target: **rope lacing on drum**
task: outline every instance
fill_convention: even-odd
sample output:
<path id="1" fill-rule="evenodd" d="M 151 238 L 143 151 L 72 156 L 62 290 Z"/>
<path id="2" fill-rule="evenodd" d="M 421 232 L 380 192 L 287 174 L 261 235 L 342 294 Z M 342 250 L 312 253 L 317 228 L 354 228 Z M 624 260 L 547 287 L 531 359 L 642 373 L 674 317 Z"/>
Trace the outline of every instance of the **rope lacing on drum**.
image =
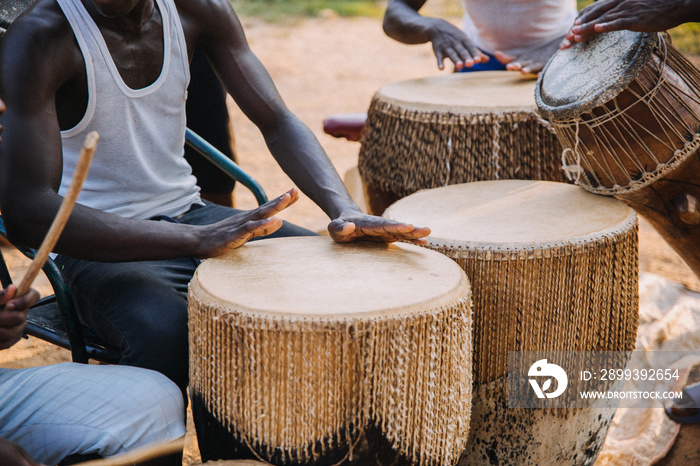
<path id="1" fill-rule="evenodd" d="M 591 192 L 602 194 L 616 194 L 640 189 L 674 168 L 700 146 L 700 135 L 697 130 L 700 118 L 697 111 L 688 104 L 687 99 L 700 105 L 700 72 L 678 52 L 667 44 L 663 36 L 659 37 L 653 56 L 659 56 L 658 62 L 651 58 L 654 68 L 645 68 L 640 74 L 644 79 L 635 78 L 634 83 L 641 87 L 643 92 L 636 92 L 633 85 L 626 91 L 637 99 L 624 108 L 620 108 L 617 96 L 597 109 L 608 110 L 604 115 L 595 116 L 591 111 L 568 120 L 551 121 L 565 149 L 562 153 L 562 162 L 564 171 L 570 180 L 575 176 L 576 182 Z M 630 108 L 642 103 L 659 128 L 656 133 L 629 115 Z M 651 140 L 667 149 L 673 156 L 664 161 L 659 159 L 657 154 L 646 142 Z M 594 147 L 588 148 L 579 137 L 581 123 L 593 134 Z M 669 73 L 677 75 L 686 86 L 682 88 L 666 77 L 665 70 L 670 59 L 677 67 L 669 66 Z M 604 186 L 599 173 L 615 184 L 611 187 Z M 649 89 L 644 84 L 644 80 L 655 83 Z M 593 158 L 595 149 L 604 157 Z M 678 148 L 678 141 L 684 141 L 683 146 Z M 642 154 L 647 162 L 639 161 Z"/>

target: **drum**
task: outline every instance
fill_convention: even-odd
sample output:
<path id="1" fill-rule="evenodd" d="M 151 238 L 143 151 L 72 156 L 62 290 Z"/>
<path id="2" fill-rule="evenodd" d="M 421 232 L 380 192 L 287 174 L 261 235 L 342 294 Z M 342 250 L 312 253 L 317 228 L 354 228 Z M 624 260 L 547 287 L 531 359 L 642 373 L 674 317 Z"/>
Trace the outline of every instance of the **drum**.
<path id="1" fill-rule="evenodd" d="M 534 99 L 535 80 L 506 70 L 473 73 L 456 73 L 388 84 L 380 89 L 372 99 L 359 153 L 359 168 L 370 213 L 381 215 L 385 208 L 398 199 L 419 190 L 479 180 L 509 179 L 566 180 L 560 165 L 561 147 L 549 124 L 539 117 Z"/>
<path id="2" fill-rule="evenodd" d="M 647 219 L 700 277 L 700 214 L 697 201 L 700 197 L 700 158 L 697 151 L 700 146 L 700 71 L 672 47 L 664 35 L 619 31 L 600 35 L 555 54 L 542 72 L 536 87 L 536 100 L 541 115 L 552 123 L 565 150 L 563 156 L 566 169 L 579 184 L 591 192 L 615 196 L 625 201 Z"/>
<path id="3" fill-rule="evenodd" d="M 201 399 L 207 410 L 227 428 L 235 440 L 249 447 L 257 458 L 276 464 L 342 464 L 346 460 L 359 464 L 404 464 L 437 465 L 455 464 L 467 440 L 471 398 L 471 291 L 465 274 L 454 262 L 440 254 L 417 246 L 370 243 L 337 244 L 327 237 L 267 239 L 251 242 L 225 255 L 202 263 L 191 282 L 189 292 L 190 386 L 193 397 Z"/>
<path id="4" fill-rule="evenodd" d="M 37 0 L 4 0 L 0 6 L 0 39 L 3 36 L 9 26 L 22 12 Z"/>
<path id="5" fill-rule="evenodd" d="M 526 180 L 501 180 L 476 182 L 420 191 L 398 201 L 386 210 L 384 217 L 431 226 L 432 231 L 427 247 L 450 257 L 464 269 L 472 284 L 474 321 L 474 391 L 469 442 L 460 464 L 591 464 L 602 446 L 614 409 L 563 408 L 550 410 L 508 408 L 506 380 L 509 352 L 538 351 L 630 351 L 634 348 L 638 318 L 637 221 L 634 211 L 617 199 L 593 195 L 571 184 Z"/>

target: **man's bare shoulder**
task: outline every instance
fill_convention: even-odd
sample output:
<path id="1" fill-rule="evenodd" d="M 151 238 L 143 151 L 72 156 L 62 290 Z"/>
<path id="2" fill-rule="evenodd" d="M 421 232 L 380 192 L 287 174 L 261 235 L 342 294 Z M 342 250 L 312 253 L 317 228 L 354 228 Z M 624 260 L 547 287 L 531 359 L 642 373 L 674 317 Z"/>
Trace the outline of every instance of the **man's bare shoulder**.
<path id="1" fill-rule="evenodd" d="M 195 30 L 205 35 L 213 33 L 216 34 L 221 29 L 240 28 L 240 25 L 229 0 L 174 0 L 185 30 Z"/>
<path id="2" fill-rule="evenodd" d="M 51 79 L 56 78 L 60 80 L 73 73 L 72 69 L 77 64 L 76 59 L 80 59 L 80 51 L 70 26 L 65 16 L 55 0 L 38 0 L 35 4 L 12 23 L 2 41 L 2 53 L 0 53 L 0 68 L 5 70 L 10 69 L 13 80 L 21 81 L 27 75 L 31 75 L 35 84 L 37 77 Z M 10 85 L 5 81 L 4 87 Z M 8 76 L 3 72 L 3 77 Z"/>

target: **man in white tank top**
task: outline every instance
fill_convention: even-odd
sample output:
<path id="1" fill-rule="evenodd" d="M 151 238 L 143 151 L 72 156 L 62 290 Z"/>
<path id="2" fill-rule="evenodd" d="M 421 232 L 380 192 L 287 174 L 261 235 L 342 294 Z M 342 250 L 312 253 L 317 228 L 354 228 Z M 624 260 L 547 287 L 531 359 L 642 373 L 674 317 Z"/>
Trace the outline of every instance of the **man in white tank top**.
<path id="1" fill-rule="evenodd" d="M 505 69 L 535 74 L 541 70 L 562 41 L 576 18 L 576 0 L 462 0 L 464 10 L 463 25 L 461 29 L 442 19 L 423 16 L 418 13 L 427 0 L 390 0 L 384 18 L 384 29 L 387 35 L 398 41 L 408 44 L 431 43 L 440 69 L 444 68 L 445 59 L 453 62 L 456 70 L 492 70 Z"/>
<path id="2" fill-rule="evenodd" d="M 388 242 L 404 240 L 423 245 L 430 229 L 365 215 L 351 199 L 335 169 L 311 131 L 287 109 L 264 67 L 250 50 L 241 25 L 228 0 L 39 0 L 10 26 L 3 40 L 0 62 L 0 90 L 8 108 L 0 123 L 5 126 L 0 152 L 0 206 L 11 242 L 37 248 L 49 227 L 70 181 L 85 134 L 96 129 L 101 139 L 82 192 L 56 248 L 56 262 L 67 277 L 81 319 L 121 352 L 120 363 L 157 370 L 173 380 L 185 394 L 188 380 L 187 286 L 200 259 L 216 256 L 254 238 L 272 234 L 279 236 L 313 234 L 281 220 L 274 215 L 294 203 L 300 194 L 296 188 L 249 212 L 202 202 L 190 166 L 183 159 L 186 90 L 189 79 L 189 61 L 196 46 L 201 46 L 228 93 L 261 131 L 273 156 L 295 184 L 330 216 L 329 233 L 338 243 L 366 238 Z M 204 460 L 229 454 L 211 453 L 211 445 L 201 443 L 214 438 L 202 430 L 212 423 L 200 414 L 201 400 L 192 401 Z M 215 447 L 226 442 L 211 442 Z"/>

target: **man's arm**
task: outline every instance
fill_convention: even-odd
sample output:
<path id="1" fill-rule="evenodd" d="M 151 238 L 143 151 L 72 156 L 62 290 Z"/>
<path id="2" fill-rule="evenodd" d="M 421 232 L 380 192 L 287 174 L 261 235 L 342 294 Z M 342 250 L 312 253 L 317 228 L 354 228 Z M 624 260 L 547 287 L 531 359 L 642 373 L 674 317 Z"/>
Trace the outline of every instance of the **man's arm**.
<path id="1" fill-rule="evenodd" d="M 687 22 L 700 22 L 700 1 L 696 0 L 600 0 L 590 5 L 582 10 L 560 48 L 569 48 L 573 43 L 583 41 L 599 33 L 625 29 L 640 32 L 658 32 L 670 29 Z"/>
<path id="2" fill-rule="evenodd" d="M 330 160 L 313 134 L 285 105 L 265 68 L 249 48 L 239 21 L 227 0 L 203 1 L 190 1 L 182 0 L 178 2 L 187 36 L 193 41 L 198 39 L 226 89 L 247 117 L 260 129 L 271 152 L 281 167 L 302 191 L 310 197 L 333 221 L 329 227 L 330 234 L 338 241 L 348 241 L 367 236 L 385 241 L 395 241 L 401 239 L 423 243 L 419 238 L 427 235 L 429 230 L 376 217 L 366 216 L 352 200 Z"/>
<path id="3" fill-rule="evenodd" d="M 55 101 L 58 90 L 66 87 L 75 73 L 84 74 L 84 64 L 72 31 L 55 2 L 43 1 L 30 14 L 18 19 L 3 39 L 3 51 L 0 63 L 0 89 L 8 109 L 0 123 L 5 126 L 0 152 L 0 198 L 2 212 L 10 239 L 17 244 L 38 247 L 59 208 L 62 198 L 57 194 L 62 172 L 62 153 L 60 131 Z M 281 226 L 281 220 L 273 217 L 297 199 L 297 192 L 293 190 L 261 207 L 209 226 L 193 226 L 161 222 L 126 219 L 76 204 L 55 251 L 78 258 L 102 261 L 147 260 L 177 257 L 208 257 L 239 246 L 253 237 L 269 234 Z M 99 157 L 99 144 L 95 156 Z"/>
<path id="4" fill-rule="evenodd" d="M 482 54 L 468 39 L 466 35 L 461 29 L 442 19 L 423 16 L 419 14 L 420 8 L 425 4 L 426 0 L 390 0 L 384 16 L 383 27 L 386 34 L 397 41 L 407 44 L 418 44 L 431 42 L 438 64 L 439 69 L 444 69 L 444 59 L 450 59 L 458 70 L 464 66 L 471 67 L 475 63 L 488 61 L 488 57 Z"/>

